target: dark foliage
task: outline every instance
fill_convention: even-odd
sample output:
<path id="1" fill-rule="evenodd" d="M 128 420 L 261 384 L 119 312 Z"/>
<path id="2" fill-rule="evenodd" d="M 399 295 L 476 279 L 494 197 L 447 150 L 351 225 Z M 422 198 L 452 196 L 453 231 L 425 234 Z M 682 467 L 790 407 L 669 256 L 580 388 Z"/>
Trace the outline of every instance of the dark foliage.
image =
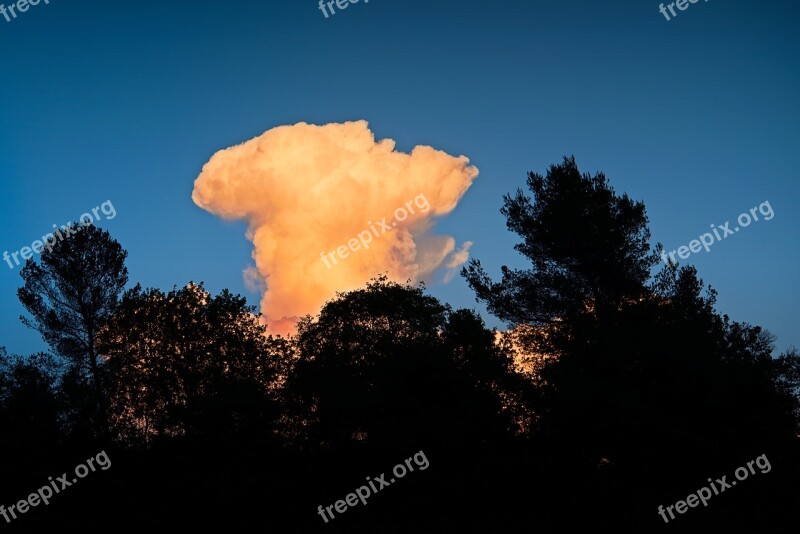
<path id="1" fill-rule="evenodd" d="M 521 242 L 515 249 L 531 262 L 529 269 L 503 269 L 496 283 L 476 259 L 462 272 L 478 299 L 511 327 L 502 338 L 472 310 L 454 310 L 419 288 L 378 277 L 362 288 L 335 296 L 316 316 L 301 319 L 296 337 L 267 337 L 260 318 L 242 297 L 225 290 L 215 297 L 195 283 L 167 292 L 135 286 L 124 293 L 126 252 L 104 232 L 88 227 L 25 267 L 19 297 L 56 356 L 10 357 L 0 350 L 0 504 L 10 505 L 104 449 L 114 466 L 89 476 L 44 505 L 3 527 L 11 533 L 58 528 L 87 532 L 168 529 L 278 530 L 293 533 L 468 533 L 565 532 L 587 527 L 618 532 L 783 532 L 793 527 L 800 476 L 800 354 L 794 349 L 773 358 L 774 338 L 760 327 L 735 322 L 715 310 L 716 292 L 704 286 L 693 267 L 667 267 L 653 274 L 660 245 L 651 248 L 645 206 L 613 191 L 603 174 L 582 175 L 572 157 L 541 174 L 529 174 L 529 192 L 505 197 L 502 212 Z M 681 499 L 761 455 L 767 455 L 772 467 L 666 525 L 656 511 Z M 380 474 L 423 450 L 430 463 L 327 523 L 316 513 Z"/>

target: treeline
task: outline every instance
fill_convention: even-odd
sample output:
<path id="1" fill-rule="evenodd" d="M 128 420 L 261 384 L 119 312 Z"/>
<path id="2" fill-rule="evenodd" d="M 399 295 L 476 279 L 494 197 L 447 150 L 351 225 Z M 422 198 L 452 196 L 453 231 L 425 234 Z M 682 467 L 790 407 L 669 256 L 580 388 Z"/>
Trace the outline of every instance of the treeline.
<path id="1" fill-rule="evenodd" d="M 17 502 L 46 480 L 105 448 L 114 467 L 78 484 L 46 508 L 33 510 L 6 528 L 27 532 L 57 524 L 91 532 L 121 523 L 130 528 L 270 528 L 288 532 L 562 532 L 588 526 L 624 532 L 781 530 L 790 525 L 799 496 L 800 356 L 794 349 L 774 356 L 773 336 L 759 327 L 735 322 L 715 310 L 715 291 L 704 286 L 693 267 L 658 266 L 659 245 L 651 246 L 644 205 L 614 191 L 603 174 L 582 175 L 571 157 L 543 175 L 529 174 L 528 189 L 505 197 L 502 209 L 508 228 L 522 239 L 514 249 L 530 261 L 527 269 L 504 269 L 496 282 L 475 259 L 461 272 L 481 303 L 511 327 L 502 334 L 487 328 L 477 312 L 446 306 L 420 287 L 391 282 L 380 275 L 361 289 L 335 296 L 315 317 L 304 317 L 292 339 L 268 336 L 254 309 L 226 290 L 213 297 L 199 283 L 164 291 L 128 286 L 127 253 L 106 231 L 90 226 L 24 266 L 19 297 L 28 314 L 22 321 L 40 332 L 52 352 L 21 358 L 0 351 L 0 504 Z M 317 505 L 330 503 L 421 449 L 431 466 L 327 524 L 317 515 Z M 707 482 L 765 453 L 773 469 L 665 525 L 656 508 L 676 502 Z"/>

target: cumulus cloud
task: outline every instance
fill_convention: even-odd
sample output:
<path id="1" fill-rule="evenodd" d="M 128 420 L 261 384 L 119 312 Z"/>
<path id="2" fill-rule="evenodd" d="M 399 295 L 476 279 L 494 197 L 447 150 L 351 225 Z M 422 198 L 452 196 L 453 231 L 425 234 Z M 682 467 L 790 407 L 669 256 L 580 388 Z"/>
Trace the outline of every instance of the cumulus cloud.
<path id="1" fill-rule="evenodd" d="M 440 270 L 446 282 L 468 258 L 469 241 L 457 249 L 454 237 L 433 235 L 435 219 L 451 212 L 479 173 L 465 156 L 455 157 L 428 146 L 416 146 L 410 154 L 396 151 L 393 139 L 376 141 L 366 121 L 320 125 L 302 123 L 276 127 L 251 140 L 214 154 L 195 181 L 192 199 L 199 207 L 226 219 L 242 219 L 248 223 L 247 238 L 253 242 L 255 267 L 244 271 L 249 288 L 264 287 L 261 308 L 273 333 L 292 333 L 294 321 L 302 315 L 314 313 L 337 292 L 362 287 L 369 278 L 385 272 L 394 281 L 428 281 Z M 372 232 L 371 242 L 355 251 L 348 250 L 346 259 L 334 254 L 335 262 L 328 255 L 366 232 Z M 401 207 L 408 213 L 403 221 L 394 218 Z M 379 225 L 385 217 L 386 226 Z"/>

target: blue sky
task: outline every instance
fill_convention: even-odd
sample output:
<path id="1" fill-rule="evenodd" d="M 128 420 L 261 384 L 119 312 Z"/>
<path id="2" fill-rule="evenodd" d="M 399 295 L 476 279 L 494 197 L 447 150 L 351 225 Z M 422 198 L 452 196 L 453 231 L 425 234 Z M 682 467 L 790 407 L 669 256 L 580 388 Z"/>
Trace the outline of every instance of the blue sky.
<path id="1" fill-rule="evenodd" d="M 800 164 L 799 4 L 789 1 L 713 0 L 694 4 L 667 22 L 654 1 L 510 1 L 498 2 L 379 0 L 356 4 L 326 20 L 313 0 L 216 2 L 162 1 L 116 2 L 51 0 L 32 7 L 9 23 L 0 18 L 3 82 L 0 86 L 0 251 L 16 251 L 50 230 L 111 199 L 118 216 L 101 224 L 128 250 L 131 281 L 164 288 L 202 280 L 214 292 L 227 287 L 257 303 L 260 297 L 244 288 L 241 271 L 252 261 L 243 223 L 224 222 L 194 205 L 190 197 L 194 180 L 211 154 L 282 124 L 366 119 L 378 138 L 392 137 L 403 151 L 423 143 L 469 159 L 482 173 L 454 212 L 438 224 L 438 232 L 474 242 L 471 253 L 498 277 L 500 265 L 522 266 L 499 210 L 502 195 L 523 186 L 527 171 L 539 171 L 573 153 L 583 171 L 604 171 L 616 189 L 646 203 L 654 239 L 672 250 L 767 200 L 774 207 L 774 219 L 759 222 L 688 260 L 719 293 L 718 308 L 735 319 L 763 325 L 778 336 L 777 349 L 800 344 L 794 305 L 798 295 Z M 38 335 L 19 324 L 18 271 L 0 263 L 0 345 L 23 354 L 45 348 Z M 476 306 L 462 278 L 431 288 L 432 293 L 455 306 Z"/>

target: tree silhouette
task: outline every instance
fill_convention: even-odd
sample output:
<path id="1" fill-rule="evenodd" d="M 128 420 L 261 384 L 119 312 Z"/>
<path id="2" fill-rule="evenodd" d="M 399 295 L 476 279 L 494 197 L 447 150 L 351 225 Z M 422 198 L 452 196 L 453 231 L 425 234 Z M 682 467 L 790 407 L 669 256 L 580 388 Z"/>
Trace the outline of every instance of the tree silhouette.
<path id="1" fill-rule="evenodd" d="M 574 158 L 566 158 L 562 164 L 550 167 L 546 177 L 531 173 L 528 180 L 533 200 L 519 191 L 515 197 L 506 196 L 502 212 L 507 218 L 507 226 L 523 239 L 515 248 L 533 264 L 528 270 L 502 269 L 502 281 L 494 283 L 476 259 L 461 272 L 478 297 L 497 317 L 533 330 L 526 340 L 530 348 L 549 357 L 539 369 L 538 427 L 549 446 L 539 452 L 576 470 L 573 476 L 604 489 L 590 509 L 608 517 L 618 496 L 611 488 L 635 486 L 642 510 L 671 490 L 681 489 L 699 473 L 730 470 L 744 459 L 767 450 L 778 456 L 793 448 L 796 459 L 797 407 L 795 354 L 773 360 L 773 337 L 759 327 L 734 322 L 714 311 L 716 292 L 709 288 L 706 293 L 694 267 L 667 266 L 652 278 L 650 270 L 658 262 L 650 247 L 645 206 L 613 192 L 602 173 L 592 176 L 579 173 Z M 615 525 L 638 524 L 648 520 L 614 513 Z"/>
<path id="2" fill-rule="evenodd" d="M 504 410 L 499 391 L 510 382 L 510 360 L 493 342 L 493 335 L 476 315 L 465 310 L 453 311 L 418 288 L 393 283 L 382 277 L 371 281 L 366 288 L 343 294 L 325 305 L 316 319 L 306 318 L 300 323 L 297 341 L 299 359 L 290 374 L 285 391 L 286 396 L 295 403 L 304 428 L 314 433 L 314 443 L 324 446 L 361 442 L 377 447 L 418 447 L 421 441 L 441 445 L 457 442 L 463 449 L 507 432 L 511 424 Z"/>
<path id="3" fill-rule="evenodd" d="M 19 300 L 33 318 L 20 317 L 23 323 L 39 332 L 55 353 L 64 357 L 71 362 L 76 378 L 85 376 L 94 393 L 94 427 L 100 435 L 107 435 L 107 421 L 103 362 L 97 350 L 97 335 L 116 308 L 119 296 L 128 280 L 128 273 L 124 263 L 128 253 L 108 233 L 90 224 L 85 226 L 74 224 L 66 229 L 73 234 L 55 243 L 51 250 L 43 250 L 39 264 L 29 259 L 20 273 L 25 283 L 18 291 Z"/>
<path id="4" fill-rule="evenodd" d="M 64 504 L 42 508 L 17 523 L 25 531 L 40 531 L 39 526 L 91 528 L 84 513 L 64 514 L 91 501 L 94 524 L 105 525 L 124 516 L 128 529 L 181 528 L 277 526 L 288 532 L 565 532 L 573 527 L 607 525 L 621 532 L 653 532 L 665 527 L 655 510 L 764 453 L 775 469 L 681 519 L 686 531 L 784 531 L 799 498 L 800 354 L 793 348 L 774 359 L 774 337 L 761 327 L 734 321 L 716 311 L 716 291 L 705 286 L 694 267 L 669 265 L 652 274 L 660 244 L 651 249 L 645 206 L 613 191 L 603 174 L 582 175 L 572 157 L 541 174 L 529 174 L 530 195 L 505 196 L 502 212 L 522 241 L 516 248 L 532 263 L 528 269 L 503 269 L 500 282 L 494 282 L 476 259 L 462 273 L 480 301 L 512 327 L 503 333 L 488 328 L 476 311 L 450 308 L 419 287 L 391 282 L 384 275 L 327 302 L 316 316 L 301 319 L 296 337 L 268 337 L 261 318 L 243 297 L 224 290 L 215 296 L 194 282 L 168 292 L 136 286 L 124 292 L 126 252 L 106 232 L 87 226 L 25 266 L 19 298 L 32 317 L 22 321 L 39 331 L 56 353 L 13 358 L 0 348 L 0 462 L 0 505 L 18 500 L 17 488 L 32 488 L 96 451 L 99 435 L 114 459 L 114 469 L 57 497 Z M 332 503 L 383 470 L 392 487 L 364 506 L 336 517 L 336 525 L 323 524 L 315 510 L 320 503 Z M 391 466 L 423 449 L 431 468 L 396 484 Z"/>
<path id="5" fill-rule="evenodd" d="M 279 359 L 285 358 L 283 344 L 265 336 L 265 328 L 243 298 L 226 291 L 212 298 L 201 285 L 190 284 L 167 294 L 155 289 L 142 290 L 138 285 L 125 293 L 118 311 L 108 323 L 101 336 L 103 353 L 108 355 L 113 380 L 112 411 L 116 431 L 132 442 L 145 443 L 157 437 L 182 436 L 221 436 L 243 432 L 269 433 L 276 414 L 271 389 L 278 378 Z"/>
<path id="6" fill-rule="evenodd" d="M 45 353 L 36 354 L 26 358 L 8 355 L 3 347 L 0 347 L 0 426 L 3 430 L 0 434 L 0 449 L 3 457 L 21 458 L 48 451 L 61 441 L 61 427 L 59 417 L 62 407 L 57 392 L 57 387 L 59 366 L 55 358 Z"/>
<path id="7" fill-rule="evenodd" d="M 507 217 L 507 227 L 521 237 L 523 241 L 514 248 L 531 261 L 531 269 L 513 270 L 503 266 L 501 282 L 493 283 L 477 259 L 472 259 L 463 274 L 479 299 L 485 302 L 492 313 L 514 324 L 546 325 L 589 311 L 599 318 L 627 299 L 635 299 L 645 294 L 651 268 L 658 261 L 655 253 L 650 251 L 647 221 L 643 204 L 615 194 L 602 172 L 593 176 L 581 174 L 573 157 L 549 168 L 546 176 L 530 172 L 527 182 L 534 198 L 518 190 L 515 196 L 506 195 L 501 212 Z"/>

